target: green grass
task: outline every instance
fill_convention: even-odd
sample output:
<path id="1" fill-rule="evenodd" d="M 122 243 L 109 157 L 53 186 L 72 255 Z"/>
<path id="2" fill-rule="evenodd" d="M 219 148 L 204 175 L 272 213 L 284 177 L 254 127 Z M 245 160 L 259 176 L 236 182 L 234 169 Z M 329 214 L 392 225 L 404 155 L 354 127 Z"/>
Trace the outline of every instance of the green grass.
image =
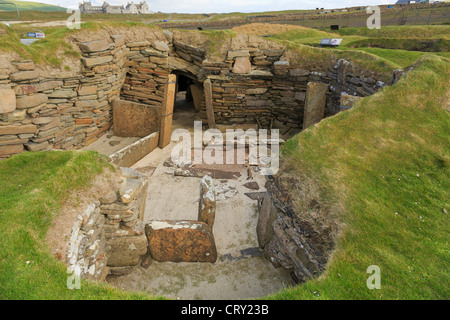
<path id="1" fill-rule="evenodd" d="M 0 240 L 0 299 L 149 299 L 148 295 L 121 291 L 99 283 L 82 281 L 81 290 L 69 290 L 66 285 L 68 275 L 64 264 L 56 260 L 49 251 L 45 241 L 45 235 L 51 224 L 53 219 L 58 213 L 63 203 L 72 192 L 89 186 L 94 177 L 102 173 L 107 168 L 111 168 L 104 157 L 94 152 L 81 152 L 43 152 L 35 153 L 29 152 L 20 154 L 6 160 L 0 161 L 0 232 L 2 236 Z"/>
<path id="2" fill-rule="evenodd" d="M 384 27 L 379 30 L 371 30 L 367 28 L 344 28 L 335 33 L 308 28 L 288 31 L 274 35 L 268 38 L 285 45 L 291 50 L 298 51 L 297 58 L 299 66 L 303 64 L 308 67 L 316 65 L 327 68 L 340 57 L 351 61 L 363 69 L 373 71 L 383 81 L 389 81 L 393 69 L 409 67 L 429 51 L 438 51 L 433 54 L 449 57 L 449 46 L 448 37 L 450 30 L 450 26 L 401 26 L 399 27 Z M 336 48 L 319 48 L 319 44 L 322 38 L 342 38 L 343 40 L 340 46 Z"/>
<path id="3" fill-rule="evenodd" d="M 352 35 L 368 37 L 383 38 L 429 38 L 438 37 L 438 38 L 443 36 L 448 37 L 450 36 L 450 26 L 445 25 L 441 25 L 431 26 L 422 25 L 420 26 L 383 26 L 379 29 L 357 28 L 342 28 L 336 32 L 343 36 L 348 36 Z"/>
<path id="4" fill-rule="evenodd" d="M 305 176 L 321 182 L 321 193 L 334 200 L 336 207 L 341 207 L 340 220 L 346 226 L 323 276 L 299 286 L 284 290 L 268 298 L 275 299 L 450 299 L 450 255 L 448 249 L 450 226 L 448 217 L 450 192 L 449 168 L 450 146 L 450 116 L 445 103 L 450 83 L 450 64 L 448 59 L 428 54 L 420 59 L 417 66 L 398 83 L 362 100 L 350 110 L 329 118 L 297 135 L 283 146 L 282 171 L 298 176 Z M 370 290 L 366 287 L 367 267 L 377 264 L 381 270 L 381 290 Z"/>

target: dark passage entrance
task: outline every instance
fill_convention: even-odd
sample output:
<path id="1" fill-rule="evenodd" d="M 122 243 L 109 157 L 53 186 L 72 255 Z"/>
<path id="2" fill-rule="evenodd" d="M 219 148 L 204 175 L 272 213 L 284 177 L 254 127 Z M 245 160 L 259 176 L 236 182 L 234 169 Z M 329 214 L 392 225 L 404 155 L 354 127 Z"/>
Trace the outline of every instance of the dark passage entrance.
<path id="1" fill-rule="evenodd" d="M 177 81 L 176 96 L 174 108 L 174 112 L 183 111 L 194 111 L 195 107 L 193 98 L 191 90 L 191 85 L 193 84 L 193 80 L 183 75 L 177 75 Z"/>

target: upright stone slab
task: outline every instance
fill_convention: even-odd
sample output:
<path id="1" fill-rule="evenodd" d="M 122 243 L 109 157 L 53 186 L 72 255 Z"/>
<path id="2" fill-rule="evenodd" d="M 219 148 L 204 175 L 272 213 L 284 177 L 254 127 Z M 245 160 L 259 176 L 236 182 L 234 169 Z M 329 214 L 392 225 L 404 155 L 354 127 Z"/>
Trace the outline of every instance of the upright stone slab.
<path id="1" fill-rule="evenodd" d="M 215 220 L 216 202 L 216 197 L 213 179 L 209 176 L 205 176 L 201 179 L 200 186 L 200 194 L 199 209 L 198 220 L 203 222 L 209 225 L 212 231 Z"/>
<path id="2" fill-rule="evenodd" d="M 119 99 L 115 99 L 112 104 L 113 106 L 113 121 L 114 135 L 122 137 L 144 137 L 158 131 L 160 127 L 160 111 L 158 107 L 141 104 L 129 101 L 124 101 Z"/>
<path id="3" fill-rule="evenodd" d="M 324 116 L 326 103 L 326 94 L 328 90 L 328 85 L 323 83 L 313 82 L 309 82 L 307 86 L 306 98 L 304 112 L 303 126 L 303 130 L 316 123 L 322 120 Z"/>
<path id="4" fill-rule="evenodd" d="M 237 57 L 234 64 L 233 69 L 233 73 L 238 74 L 249 74 L 251 71 L 251 65 L 250 58 L 248 57 Z"/>
<path id="5" fill-rule="evenodd" d="M 0 89 L 0 114 L 8 113 L 14 111 L 16 108 L 16 98 L 15 93 L 13 90 L 9 89 Z"/>
<path id="6" fill-rule="evenodd" d="M 185 221 L 165 220 L 163 221 L 153 221 L 146 226 L 146 233 L 148 240 L 149 250 L 153 259 L 159 262 L 207 262 L 214 263 L 217 259 L 217 253 L 214 238 L 210 227 L 205 223 L 197 221 Z"/>

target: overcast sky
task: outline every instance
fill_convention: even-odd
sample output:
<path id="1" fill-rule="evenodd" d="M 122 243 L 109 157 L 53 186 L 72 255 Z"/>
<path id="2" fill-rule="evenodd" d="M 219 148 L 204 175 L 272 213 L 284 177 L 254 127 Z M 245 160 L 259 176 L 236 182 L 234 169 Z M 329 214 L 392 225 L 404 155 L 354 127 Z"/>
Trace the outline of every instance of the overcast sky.
<path id="1" fill-rule="evenodd" d="M 302 9 L 313 9 L 317 7 L 330 8 L 340 8 L 356 6 L 364 6 L 382 4 L 391 4 L 396 2 L 396 0 L 349 0 L 333 1 L 327 0 L 323 1 L 311 0 L 168 0 L 147 0 L 150 9 L 156 12 L 159 11 L 167 13 L 215 13 L 238 12 L 253 12 L 272 11 Z M 27 0 L 63 6 L 64 7 L 77 8 L 80 1 L 76 0 Z M 129 0 L 109 0 L 109 4 L 118 5 L 126 4 Z M 104 0 L 90 0 L 93 4 L 98 5 L 102 4 Z M 135 4 L 141 0 L 134 0 Z"/>

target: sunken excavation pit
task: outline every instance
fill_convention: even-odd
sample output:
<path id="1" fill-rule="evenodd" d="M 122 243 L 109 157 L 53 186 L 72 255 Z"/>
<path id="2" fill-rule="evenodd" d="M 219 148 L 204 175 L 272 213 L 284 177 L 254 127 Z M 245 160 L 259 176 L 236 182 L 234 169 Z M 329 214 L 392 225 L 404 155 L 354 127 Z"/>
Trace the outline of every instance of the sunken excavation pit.
<path id="1" fill-rule="evenodd" d="M 386 84 L 342 59 L 329 68 L 305 69 L 290 57 L 288 50 L 279 44 L 254 36 L 243 35 L 222 39 L 219 46 L 212 44 L 207 35 L 201 33 L 147 29 L 144 33 L 129 29 L 113 30 L 106 29 L 95 32 L 74 34 L 69 41 L 79 48 L 82 56 L 79 68 L 71 73 L 53 73 L 29 61 L 17 60 L 0 71 L 0 158 L 27 151 L 92 149 L 109 156 L 121 175 L 121 186 L 83 209 L 73 225 L 69 240 L 67 258 L 69 270 L 91 280 L 102 281 L 127 290 L 147 291 L 153 294 L 185 299 L 233 299 L 258 297 L 277 292 L 282 288 L 316 277 L 326 268 L 327 255 L 318 235 L 313 233 L 299 219 L 279 188 L 275 178 L 261 173 L 268 161 L 263 158 L 256 164 L 249 160 L 249 146 L 233 140 L 231 148 L 244 150 L 245 162 L 236 164 L 176 164 L 170 159 L 177 142 L 170 139 L 174 129 L 183 129 L 194 137 L 194 120 L 203 124 L 203 131 L 212 127 L 224 133 L 226 129 L 280 129 L 279 143 L 324 118 L 349 108 L 356 100 L 374 93 Z M 203 152 L 211 141 L 204 141 L 199 147 Z M 397 70 L 393 82 L 402 73 Z"/>

